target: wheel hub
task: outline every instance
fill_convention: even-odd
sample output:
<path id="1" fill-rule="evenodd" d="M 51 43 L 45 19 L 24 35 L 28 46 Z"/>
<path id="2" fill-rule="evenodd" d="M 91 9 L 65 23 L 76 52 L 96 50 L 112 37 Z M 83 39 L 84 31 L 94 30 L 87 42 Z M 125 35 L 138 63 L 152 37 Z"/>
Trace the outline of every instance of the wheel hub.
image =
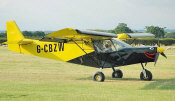
<path id="1" fill-rule="evenodd" d="M 118 75 L 117 73 L 114 74 L 116 78 Z"/>
<path id="2" fill-rule="evenodd" d="M 100 81 L 101 77 L 100 75 L 96 75 L 95 79 L 98 81 Z"/>

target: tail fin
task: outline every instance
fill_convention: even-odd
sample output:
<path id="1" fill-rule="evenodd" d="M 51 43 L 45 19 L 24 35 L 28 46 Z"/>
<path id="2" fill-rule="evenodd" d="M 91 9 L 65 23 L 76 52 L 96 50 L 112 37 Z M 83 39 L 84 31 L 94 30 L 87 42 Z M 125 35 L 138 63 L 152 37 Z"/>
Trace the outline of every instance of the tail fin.
<path id="1" fill-rule="evenodd" d="M 24 37 L 20 30 L 15 22 L 16 21 L 8 21 L 7 23 L 6 21 L 7 31 L 7 39 L 8 43 L 18 43 L 19 41 L 24 39 Z"/>
<path id="2" fill-rule="evenodd" d="M 15 52 L 21 53 L 20 45 L 19 42 L 23 40 L 24 40 L 24 36 L 23 35 L 19 29 L 16 23 L 14 22 L 16 21 L 8 21 L 7 23 L 6 21 L 7 33 L 7 42 L 6 42 L 8 45 L 8 49 Z"/>

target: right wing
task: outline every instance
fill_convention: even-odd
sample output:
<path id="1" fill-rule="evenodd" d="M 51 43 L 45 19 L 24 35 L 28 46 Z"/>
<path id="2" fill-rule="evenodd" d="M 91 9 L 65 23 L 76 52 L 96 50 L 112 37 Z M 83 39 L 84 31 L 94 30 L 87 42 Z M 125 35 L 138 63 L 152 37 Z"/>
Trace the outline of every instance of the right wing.
<path id="1" fill-rule="evenodd" d="M 143 38 L 150 37 L 154 37 L 156 36 L 150 33 L 120 33 L 122 34 L 117 34 L 118 38 L 117 36 L 118 39 L 123 39 L 136 38 Z"/>

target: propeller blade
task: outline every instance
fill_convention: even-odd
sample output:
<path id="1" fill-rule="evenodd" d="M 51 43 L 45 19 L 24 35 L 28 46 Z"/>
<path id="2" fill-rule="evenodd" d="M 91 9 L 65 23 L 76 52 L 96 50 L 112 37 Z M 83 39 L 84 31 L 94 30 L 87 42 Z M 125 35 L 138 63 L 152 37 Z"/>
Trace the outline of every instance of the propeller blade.
<path id="1" fill-rule="evenodd" d="M 147 61 L 145 64 L 146 67 L 147 63 Z"/>
<path id="2" fill-rule="evenodd" d="M 157 44 L 159 48 L 160 46 L 160 41 L 158 37 L 158 41 Z"/>
<path id="3" fill-rule="evenodd" d="M 167 57 L 164 53 L 163 51 L 161 54 L 161 55 L 165 57 L 166 59 Z"/>
<path id="4" fill-rule="evenodd" d="M 159 55 L 159 51 L 158 54 L 157 52 L 155 58 L 154 63 L 155 61 L 154 65 L 156 65 Z"/>

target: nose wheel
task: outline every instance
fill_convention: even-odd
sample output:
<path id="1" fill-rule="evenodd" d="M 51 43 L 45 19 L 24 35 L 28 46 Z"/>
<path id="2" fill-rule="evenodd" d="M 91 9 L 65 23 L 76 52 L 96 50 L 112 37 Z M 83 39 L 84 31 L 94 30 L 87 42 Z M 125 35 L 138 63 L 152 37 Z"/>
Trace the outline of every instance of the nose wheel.
<path id="1" fill-rule="evenodd" d="M 149 70 L 145 69 L 142 63 L 141 64 L 143 69 L 141 73 L 140 74 L 140 78 L 141 80 L 150 81 L 152 80 L 152 74 Z"/>

